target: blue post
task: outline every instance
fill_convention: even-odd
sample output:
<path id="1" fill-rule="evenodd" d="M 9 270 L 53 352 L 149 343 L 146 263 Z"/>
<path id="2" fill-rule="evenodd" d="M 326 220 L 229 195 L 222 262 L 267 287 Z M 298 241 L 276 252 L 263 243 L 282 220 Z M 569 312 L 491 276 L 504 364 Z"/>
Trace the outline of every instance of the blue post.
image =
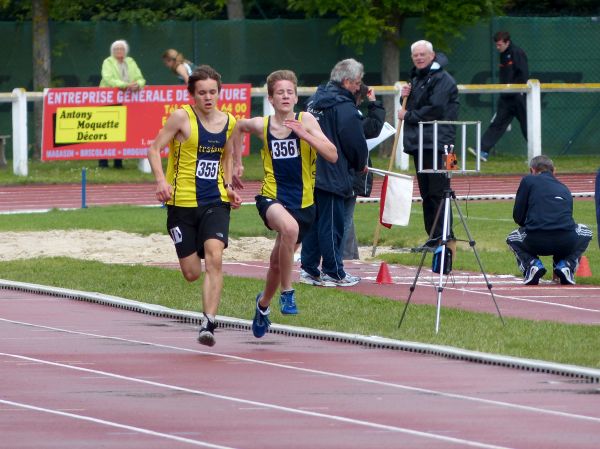
<path id="1" fill-rule="evenodd" d="M 82 170 L 81 174 L 82 178 L 81 189 L 81 208 L 87 208 L 86 203 L 86 169 L 85 166 Z"/>

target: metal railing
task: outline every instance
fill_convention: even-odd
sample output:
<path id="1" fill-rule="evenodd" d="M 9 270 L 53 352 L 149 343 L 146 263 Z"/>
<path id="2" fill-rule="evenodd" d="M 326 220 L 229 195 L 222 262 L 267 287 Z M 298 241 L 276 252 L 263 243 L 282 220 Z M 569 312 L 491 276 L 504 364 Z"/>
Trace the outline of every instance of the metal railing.
<path id="1" fill-rule="evenodd" d="M 600 92 L 600 83 L 540 83 L 539 80 L 531 79 L 525 84 L 490 84 L 458 85 L 459 94 L 526 93 L 527 107 L 528 159 L 540 154 L 542 149 L 541 134 L 542 115 L 541 110 L 541 92 Z M 12 129 L 13 171 L 16 175 L 27 176 L 28 171 L 27 162 L 28 135 L 27 130 L 27 101 L 34 102 L 43 101 L 43 92 L 27 92 L 21 88 L 16 88 L 10 93 L 0 93 L 0 103 L 12 102 Z M 400 108 L 400 93 L 403 82 L 397 82 L 392 86 L 372 86 L 377 96 L 394 96 L 394 127 L 398 125 L 397 113 Z M 400 137 L 396 154 L 395 166 L 403 170 L 408 169 L 409 165 L 408 155 L 403 152 L 402 138 Z M 271 106 L 267 99 L 267 91 L 266 87 L 251 89 L 251 97 L 263 97 L 263 112 L 266 116 L 272 112 Z M 298 87 L 298 96 L 309 96 L 316 91 L 316 87 Z"/>

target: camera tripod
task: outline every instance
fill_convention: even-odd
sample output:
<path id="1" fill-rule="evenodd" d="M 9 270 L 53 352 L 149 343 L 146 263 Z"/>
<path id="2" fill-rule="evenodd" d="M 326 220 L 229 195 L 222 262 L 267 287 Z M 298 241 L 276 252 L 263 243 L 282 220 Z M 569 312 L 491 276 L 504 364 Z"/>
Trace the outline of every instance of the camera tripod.
<path id="1" fill-rule="evenodd" d="M 446 259 L 447 246 L 451 233 L 450 217 L 452 204 L 453 203 L 457 211 L 464 229 L 467 235 L 469 244 L 473 251 L 496 309 L 498 315 L 503 325 L 505 324 L 492 290 L 492 285 L 489 281 L 482 264 L 478 253 L 475 247 L 476 243 L 473 239 L 465 221 L 464 217 L 457 201 L 455 193 L 451 188 L 450 184 L 451 176 L 451 171 L 442 171 L 448 179 L 447 188 L 444 192 L 444 200 L 439 205 L 430 233 L 428 242 L 434 241 L 434 235 L 436 227 L 443 209 L 443 226 L 442 237 L 440 242 L 441 250 L 439 268 L 439 278 L 437 288 L 437 304 L 435 330 L 436 334 L 439 332 L 441 300 L 444 287 L 444 274 L 448 275 L 451 272 L 446 270 L 447 258 Z M 402 325 L 405 315 L 413 294 L 428 251 L 423 250 L 421 259 L 414 279 L 410 289 L 410 293 L 401 316 L 398 327 Z M 441 171 L 436 169 L 435 174 Z"/>

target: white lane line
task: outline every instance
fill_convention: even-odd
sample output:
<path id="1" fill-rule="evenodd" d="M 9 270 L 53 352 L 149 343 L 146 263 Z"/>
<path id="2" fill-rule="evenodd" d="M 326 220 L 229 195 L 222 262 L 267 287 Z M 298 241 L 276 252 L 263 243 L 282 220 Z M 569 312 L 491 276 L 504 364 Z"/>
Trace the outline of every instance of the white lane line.
<path id="1" fill-rule="evenodd" d="M 543 300 L 531 299 L 527 297 L 516 296 L 499 294 L 495 292 L 494 293 L 495 298 L 498 298 L 520 302 L 525 302 L 538 304 L 581 311 L 597 313 L 600 313 L 600 309 L 593 309 L 571 305 L 569 304 L 557 303 Z M 482 295 L 490 295 L 489 291 L 484 291 L 474 290 L 466 288 L 455 288 L 449 287 L 451 289 L 464 292 L 477 294 Z"/>
<path id="2" fill-rule="evenodd" d="M 252 406 L 318 418 L 375 429 L 406 434 L 451 443 L 486 449 L 511 449 L 505 446 L 500 446 L 469 440 L 441 435 L 407 428 L 388 425 L 336 415 L 322 413 L 268 403 L 243 399 L 231 396 L 222 395 L 194 389 L 131 377 L 103 371 L 73 366 L 65 364 L 13 354 L 0 353 L 0 356 L 10 357 L 72 370 L 103 375 L 110 378 L 118 379 L 181 392 Z M 0 400 L 0 402 L 9 403 L 9 401 Z"/>
<path id="3" fill-rule="evenodd" d="M 0 399 L 0 403 L 20 408 L 57 415 L 64 417 L 90 422 L 97 424 L 128 430 L 134 432 L 190 444 L 196 446 L 218 449 L 236 449 L 228 446 L 218 445 L 198 440 L 194 440 L 154 431 L 148 429 L 132 426 L 79 414 L 70 413 L 58 410 L 36 406 L 29 404 L 21 403 Z"/>
<path id="4" fill-rule="evenodd" d="M 511 403 L 440 391 L 400 384 L 353 376 L 332 372 L 294 366 L 215 352 L 204 351 L 156 343 L 82 332 L 16 321 L 0 318 L 0 321 L 16 324 L 66 333 L 139 344 L 164 349 L 174 350 L 212 356 L 235 361 L 262 365 L 306 373 L 319 375 L 382 386 L 452 399 L 456 399 L 536 413 L 588 421 L 600 423 L 600 417 L 589 416 Z"/>
<path id="5" fill-rule="evenodd" d="M 574 299 L 576 298 L 574 296 L 568 295 L 563 296 L 557 295 L 519 295 L 519 298 L 530 299 L 546 298 L 550 297 L 556 299 Z M 594 298 L 590 298 L 590 300 L 597 300 Z M 577 298 L 575 299 L 580 299 L 581 298 Z M 509 290 L 511 289 L 506 289 Z"/>

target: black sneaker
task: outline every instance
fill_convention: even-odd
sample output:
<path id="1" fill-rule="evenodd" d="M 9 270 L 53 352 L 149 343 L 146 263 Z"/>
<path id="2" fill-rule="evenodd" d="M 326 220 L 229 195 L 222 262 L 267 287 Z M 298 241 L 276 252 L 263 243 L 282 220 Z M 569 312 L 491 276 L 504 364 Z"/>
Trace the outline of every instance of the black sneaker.
<path id="1" fill-rule="evenodd" d="M 211 322 L 205 313 L 202 318 L 200 327 L 199 332 L 198 339 L 197 339 L 199 343 L 208 346 L 214 346 L 215 343 L 214 332 L 216 325 L 212 320 Z"/>
<path id="2" fill-rule="evenodd" d="M 439 239 L 434 238 L 434 239 L 427 240 L 422 246 L 411 248 L 411 252 L 415 253 L 430 252 L 435 252 L 435 251 L 440 244 L 440 243 Z"/>
<path id="3" fill-rule="evenodd" d="M 565 260 L 560 260 L 556 265 L 553 270 L 556 275 L 559 279 L 561 285 L 575 285 L 576 283 L 574 277 L 573 272 Z"/>
<path id="4" fill-rule="evenodd" d="M 267 310 L 263 311 L 260 309 L 259 304 L 260 299 L 262 298 L 263 292 L 260 292 L 256 297 L 255 314 L 253 319 L 252 326 L 253 335 L 257 338 L 263 337 L 268 330 L 271 324 L 269 317 L 270 311 L 270 307 L 267 308 Z"/>
<path id="5" fill-rule="evenodd" d="M 527 271 L 526 271 L 523 283 L 526 285 L 538 285 L 540 280 L 546 273 L 546 269 L 542 263 L 539 259 L 534 259 L 531 263 Z"/>

